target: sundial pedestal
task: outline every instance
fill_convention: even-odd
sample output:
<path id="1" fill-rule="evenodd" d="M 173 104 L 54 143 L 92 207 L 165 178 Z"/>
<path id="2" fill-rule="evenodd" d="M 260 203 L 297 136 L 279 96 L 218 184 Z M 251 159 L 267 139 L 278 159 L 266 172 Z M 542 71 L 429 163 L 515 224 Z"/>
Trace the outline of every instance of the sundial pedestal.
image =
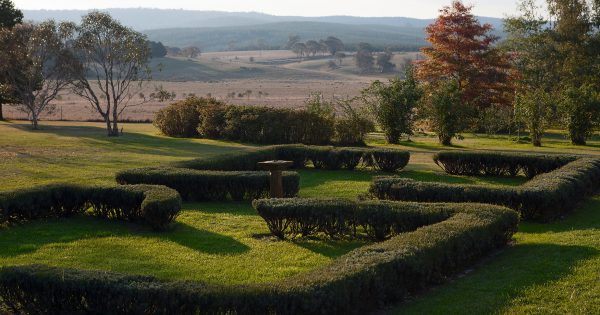
<path id="1" fill-rule="evenodd" d="M 293 161 L 275 160 L 269 161 L 259 162 L 258 165 L 259 168 L 270 171 L 270 198 L 283 198 L 284 196 L 282 177 L 282 171 L 289 168 L 293 165 Z"/>

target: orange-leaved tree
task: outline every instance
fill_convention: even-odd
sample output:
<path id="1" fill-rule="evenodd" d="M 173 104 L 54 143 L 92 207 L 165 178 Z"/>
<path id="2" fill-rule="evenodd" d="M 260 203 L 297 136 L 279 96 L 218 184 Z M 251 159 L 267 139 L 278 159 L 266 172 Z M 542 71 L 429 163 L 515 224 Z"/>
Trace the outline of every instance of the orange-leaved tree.
<path id="1" fill-rule="evenodd" d="M 512 101 L 512 88 L 510 84 L 510 64 L 507 55 L 493 45 L 499 38 L 492 34 L 493 28 L 491 24 L 481 24 L 471 12 L 473 6 L 466 6 L 460 1 L 453 1 L 451 5 L 441 9 L 439 17 L 430 25 L 426 29 L 427 39 L 431 46 L 421 49 L 426 58 L 419 62 L 417 68 L 417 74 L 418 78 L 433 89 L 450 81 L 455 81 L 462 96 L 462 101 L 478 109 L 494 105 L 510 105 Z"/>

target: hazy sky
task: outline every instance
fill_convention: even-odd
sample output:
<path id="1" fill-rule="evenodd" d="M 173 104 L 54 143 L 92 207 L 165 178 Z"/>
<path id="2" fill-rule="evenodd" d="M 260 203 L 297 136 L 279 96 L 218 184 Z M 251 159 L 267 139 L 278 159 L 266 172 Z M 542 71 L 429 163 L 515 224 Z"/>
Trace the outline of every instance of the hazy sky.
<path id="1" fill-rule="evenodd" d="M 194 1 L 174 0 L 147 1 L 135 0 L 54 0 L 50 1 L 28 0 L 13 0 L 17 7 L 21 9 L 72 9 L 133 8 L 137 7 L 229 11 L 252 11 L 278 15 L 314 16 L 335 15 L 372 16 L 399 16 L 421 18 L 431 18 L 437 16 L 439 8 L 450 3 L 450 0 L 198 0 Z M 465 3 L 475 5 L 474 13 L 479 16 L 502 17 L 515 12 L 516 0 L 464 0 Z"/>

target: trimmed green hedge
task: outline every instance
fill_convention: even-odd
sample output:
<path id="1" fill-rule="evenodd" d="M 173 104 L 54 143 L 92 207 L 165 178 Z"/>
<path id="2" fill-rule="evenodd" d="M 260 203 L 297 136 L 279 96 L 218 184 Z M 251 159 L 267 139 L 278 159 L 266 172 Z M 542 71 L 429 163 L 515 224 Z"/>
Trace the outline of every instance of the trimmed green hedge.
<path id="1" fill-rule="evenodd" d="M 573 210 L 578 204 L 600 189 L 600 159 L 594 158 L 579 158 L 551 172 L 540 174 L 521 186 L 513 187 L 470 185 L 462 185 L 428 182 L 422 182 L 396 177 L 375 177 L 371 185 L 370 192 L 377 199 L 431 202 L 480 202 L 506 206 L 519 211 L 525 220 L 533 220 L 546 221 L 558 218 Z M 541 164 L 546 163 L 546 158 L 542 157 Z"/>
<path id="2" fill-rule="evenodd" d="M 218 201 L 230 198 L 237 201 L 242 200 L 251 200 L 269 196 L 269 172 L 263 171 L 206 171 L 178 168 L 140 168 L 118 172 L 115 178 L 119 184 L 147 184 L 168 186 L 178 191 L 184 200 L 205 201 Z M 299 190 L 300 177 L 296 172 L 283 172 L 284 196 L 289 197 L 296 196 Z"/>
<path id="3" fill-rule="evenodd" d="M 361 147 L 308 146 L 304 145 L 278 145 L 218 156 L 171 163 L 171 167 L 201 170 L 242 171 L 257 170 L 257 162 L 276 159 L 294 161 L 294 168 L 304 168 L 309 161 L 316 169 L 343 169 L 354 170 L 361 162 L 363 166 L 371 166 L 377 169 L 388 172 L 395 172 L 404 168 L 409 163 L 410 155 L 408 151 L 383 148 Z"/>
<path id="4" fill-rule="evenodd" d="M 275 147 L 262 147 L 264 148 L 253 149 L 225 154 L 208 157 L 204 157 L 183 161 L 173 162 L 167 165 L 168 167 L 201 170 L 230 171 L 250 171 L 257 170 L 257 163 L 262 161 L 273 160 L 277 157 Z"/>
<path id="5" fill-rule="evenodd" d="M 100 186 L 86 186 L 70 184 L 54 184 L 5 192 L 0 192 L 0 223 L 29 221 L 43 218 L 56 217 L 65 217 L 85 213 L 90 208 L 93 215 L 106 218 L 134 221 L 142 221 L 157 229 L 163 229 L 176 217 L 181 208 L 181 199 L 177 191 L 163 186 L 141 185 L 104 187 Z"/>
<path id="6" fill-rule="evenodd" d="M 449 174 L 456 175 L 462 175 L 477 176 L 481 175 L 500 176 L 515 176 L 521 173 L 530 178 L 543 173 L 546 173 L 561 167 L 577 159 L 575 156 L 561 155 L 547 155 L 506 152 L 448 151 L 443 151 L 435 154 L 433 158 L 435 163 L 443 169 Z"/>
<path id="7" fill-rule="evenodd" d="M 207 137 L 211 134 L 213 139 L 224 139 L 235 141 L 264 144 L 275 144 L 298 143 L 317 145 L 330 144 L 334 136 L 334 127 L 335 121 L 332 117 L 328 117 L 302 109 L 298 110 L 292 109 L 255 106 L 244 106 L 229 105 L 220 107 L 213 107 L 209 109 L 201 110 L 199 131 L 201 136 Z M 205 120 L 211 121 L 211 129 L 205 131 Z M 215 124 L 218 120 L 219 124 Z"/>
<path id="8" fill-rule="evenodd" d="M 266 147 L 217 156 L 174 162 L 162 167 L 131 169 L 118 172 L 116 176 L 117 182 L 121 184 L 152 184 L 168 186 L 178 191 L 185 200 L 224 200 L 228 198 L 236 200 L 244 200 L 260 198 L 268 195 L 269 189 L 269 172 L 258 172 L 257 166 L 258 162 L 270 160 L 290 160 L 294 162 L 293 167 L 297 169 L 306 167 L 307 163 L 311 162 L 316 169 L 328 169 L 332 170 L 341 169 L 354 170 L 359 164 L 388 172 L 395 172 L 405 167 L 410 159 L 410 152 L 381 148 L 364 148 L 321 146 L 291 145 L 279 145 Z M 299 190 L 299 175 L 294 172 L 284 172 L 283 181 L 285 197 L 295 197 Z"/>
<path id="9" fill-rule="evenodd" d="M 123 275 L 104 271 L 87 271 L 41 266 L 3 267 L 0 271 L 0 296 L 9 311 L 27 313 L 70 314 L 75 313 L 119 314 L 363 314 L 399 300 L 432 284 L 440 283 L 449 275 L 465 268 L 481 257 L 506 244 L 517 229 L 518 213 L 499 206 L 476 204 L 423 204 L 382 202 L 378 210 L 405 213 L 414 229 L 421 217 L 434 221 L 445 220 L 397 235 L 386 241 L 358 248 L 340 257 L 328 266 L 273 283 L 231 286 L 185 281 L 162 281 L 152 277 Z M 348 201 L 339 200 L 341 209 L 348 206 Z M 269 206 L 280 208 L 274 200 Z M 332 208 L 335 202 L 329 201 Z"/>
<path id="10" fill-rule="evenodd" d="M 394 172 L 405 167 L 408 163 L 410 158 L 410 153 L 407 151 L 401 151 L 389 149 L 379 149 L 377 150 L 370 150 L 369 153 L 373 161 L 372 164 L 375 168 L 385 172 Z"/>
<path id="11" fill-rule="evenodd" d="M 450 213 L 439 211 L 431 211 L 425 206 L 387 201 L 368 201 L 358 203 L 350 200 L 330 199 L 272 199 L 254 200 L 253 206 L 261 217 L 265 220 L 272 234 L 280 238 L 300 236 L 304 237 L 318 233 L 323 233 L 329 237 L 336 238 L 349 236 L 356 237 L 358 232 L 363 231 L 371 240 L 382 241 L 398 234 L 413 231 L 419 227 L 440 222 L 448 218 Z"/>

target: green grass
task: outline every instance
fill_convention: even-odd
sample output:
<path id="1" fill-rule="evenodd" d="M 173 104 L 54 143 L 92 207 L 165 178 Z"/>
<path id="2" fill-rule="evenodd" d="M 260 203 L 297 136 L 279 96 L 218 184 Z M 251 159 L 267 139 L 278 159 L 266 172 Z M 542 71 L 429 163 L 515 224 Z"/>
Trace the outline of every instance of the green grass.
<path id="1" fill-rule="evenodd" d="M 246 283 L 272 281 L 322 266 L 352 249 L 365 244 L 360 242 L 312 240 L 277 241 L 267 235 L 268 231 L 263 221 L 247 203 L 187 203 L 173 228 L 163 233 L 153 232 L 139 225 L 88 218 L 56 219 L 0 228 L 0 265 L 40 263 L 49 265 L 108 270 L 157 276 L 164 279 L 191 279 L 219 283 Z M 386 311 L 391 314 L 600 314 L 600 196 L 585 203 L 574 213 L 563 220 L 548 224 L 522 223 L 511 246 L 478 264 L 471 270 Z M 115 172 L 122 169 L 154 165 L 165 162 L 232 152 L 245 147 L 239 144 L 195 139 L 173 139 L 159 136 L 152 126 L 144 124 L 124 124 L 125 136 L 118 138 L 106 138 L 101 123 L 43 122 L 42 130 L 31 132 L 25 123 L 0 123 L 0 191 L 52 182 L 113 183 Z M 445 175 L 431 160 L 432 153 L 442 149 L 431 136 L 419 136 L 396 147 L 412 150 L 411 162 L 401 176 L 426 181 L 440 181 L 459 184 L 520 185 L 525 178 L 459 177 Z M 309 169 L 301 171 L 301 197 L 336 197 L 353 198 L 367 191 L 372 176 L 380 174 L 368 171 L 321 171 Z M 596 137 L 585 147 L 572 146 L 556 131 L 546 137 L 545 147 L 533 148 L 527 144 L 513 142 L 503 137 L 468 136 L 451 149 L 515 150 L 559 153 L 563 152 L 599 154 L 600 142 Z M 383 145 L 379 135 L 374 135 L 371 144 Z"/>
<path id="2" fill-rule="evenodd" d="M 335 241 L 312 241 L 280 242 L 266 236 L 268 232 L 263 220 L 254 214 L 253 210 L 248 204 L 186 204 L 173 229 L 160 234 L 136 225 L 85 217 L 69 219 L 59 219 L 32 223 L 0 230 L 0 265 L 9 265 L 38 263 L 58 266 L 107 270 L 130 273 L 153 275 L 165 279 L 180 279 L 201 280 L 214 283 L 242 283 L 263 282 L 279 279 L 326 264 L 336 257 L 363 244 L 359 242 Z"/>
<path id="3" fill-rule="evenodd" d="M 596 197 L 582 206 L 578 211 L 562 221 L 548 224 L 521 223 L 519 232 L 515 236 L 515 242 L 511 247 L 486 260 L 464 276 L 454 279 L 448 283 L 433 289 L 390 312 L 393 314 L 600 314 L 600 198 Z"/>

